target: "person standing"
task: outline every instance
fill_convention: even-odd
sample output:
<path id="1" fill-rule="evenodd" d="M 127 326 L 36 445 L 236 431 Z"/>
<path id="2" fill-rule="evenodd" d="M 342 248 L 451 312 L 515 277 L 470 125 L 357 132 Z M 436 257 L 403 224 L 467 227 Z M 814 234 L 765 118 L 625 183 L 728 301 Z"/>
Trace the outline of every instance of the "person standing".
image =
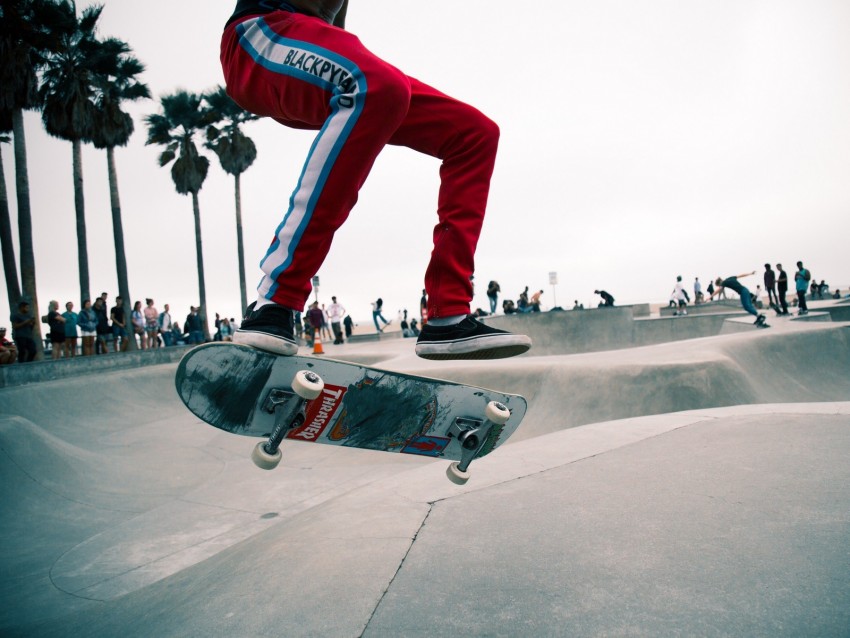
<path id="1" fill-rule="evenodd" d="M 288 355 L 297 353 L 293 313 L 303 307 L 311 292 L 311 280 L 326 258 L 336 230 L 345 222 L 379 153 L 387 145 L 404 146 L 441 160 L 436 225 L 430 262 L 425 273 L 429 319 L 415 345 L 416 354 L 424 358 L 498 358 L 520 354 L 531 347 L 531 339 L 485 325 L 470 314 L 475 251 L 482 228 L 499 139 L 499 126 L 479 111 L 407 75 L 370 52 L 357 37 L 344 30 L 349 0 L 239 0 L 221 38 L 221 60 L 228 95 L 241 107 L 257 115 L 270 117 L 288 127 L 318 131 L 286 212 L 260 265 L 264 275 L 257 296 L 233 341 Z"/>
<path id="2" fill-rule="evenodd" d="M 172 331 L 172 321 L 169 304 L 165 303 L 164 306 L 164 311 L 158 316 L 158 329 L 163 338 L 164 344 L 167 347 L 173 345 L 174 341 Z"/>
<path id="3" fill-rule="evenodd" d="M 78 336 L 78 314 L 73 311 L 73 302 L 70 301 L 65 304 L 66 310 L 62 315 L 65 321 L 65 348 L 64 357 L 72 357 L 76 356 Z"/>
<path id="4" fill-rule="evenodd" d="M 344 343 L 342 323 L 346 313 L 346 309 L 340 304 L 338 302 L 336 297 L 332 295 L 332 303 L 328 309 L 328 315 L 334 336 L 334 344 L 342 344 Z"/>
<path id="5" fill-rule="evenodd" d="M 95 351 L 95 340 L 97 336 L 98 317 L 92 307 L 91 301 L 85 298 L 81 311 L 78 315 L 78 324 L 80 328 L 82 341 L 82 356 L 94 355 Z"/>
<path id="6" fill-rule="evenodd" d="M 191 306 L 184 325 L 184 330 L 188 335 L 188 344 L 200 344 L 204 342 L 203 324 L 199 314 L 197 307 Z"/>
<path id="7" fill-rule="evenodd" d="M 137 335 L 140 343 L 140 347 L 143 351 L 148 348 L 145 329 L 145 321 L 142 309 L 141 301 L 135 301 L 130 318 L 134 339 Z"/>
<path id="8" fill-rule="evenodd" d="M 808 309 L 806 301 L 806 294 L 811 278 L 811 274 L 809 270 L 804 268 L 802 260 L 796 263 L 798 269 L 795 275 L 795 284 L 799 307 L 798 315 L 803 315 L 808 314 Z"/>
<path id="9" fill-rule="evenodd" d="M 789 315 L 786 294 L 787 296 L 788 284 L 788 276 L 780 263 L 776 263 L 777 274 L 777 289 L 779 304 L 777 311 L 777 315 Z"/>
<path id="10" fill-rule="evenodd" d="M 111 329 L 109 325 L 109 320 L 106 309 L 105 301 L 106 293 L 95 299 L 93 310 L 97 318 L 96 336 L 95 349 L 98 354 L 108 354 L 107 341 L 107 335 L 111 334 Z"/>
<path id="11" fill-rule="evenodd" d="M 48 305 L 48 313 L 43 317 L 43 321 L 49 325 L 50 329 L 49 337 L 51 345 L 51 356 L 53 360 L 58 360 L 64 351 L 65 345 L 65 320 L 58 311 L 59 307 L 58 301 L 52 299 Z"/>
<path id="12" fill-rule="evenodd" d="M 771 269 L 771 264 L 767 263 L 763 266 L 765 267 L 764 280 L 764 286 L 769 298 L 769 305 L 779 313 L 779 302 L 776 290 L 776 273 Z"/>
<path id="13" fill-rule="evenodd" d="M 146 298 L 146 306 L 143 311 L 144 321 L 145 337 L 148 344 L 148 348 L 159 348 L 159 343 L 158 335 L 159 329 L 159 312 L 154 305 L 154 300 L 150 298 Z"/>
<path id="14" fill-rule="evenodd" d="M 701 304 L 704 300 L 702 291 L 702 287 L 701 283 L 696 276 L 693 287 L 694 289 L 694 304 Z"/>
<path id="15" fill-rule="evenodd" d="M 501 289 L 499 284 L 496 280 L 491 280 L 488 285 L 487 296 L 489 300 L 490 306 L 490 314 L 495 316 L 497 307 L 498 300 L 498 296 Z"/>
<path id="16" fill-rule="evenodd" d="M 427 324 L 428 318 L 428 304 L 427 291 L 423 288 L 420 300 L 420 319 L 423 326 Z"/>
<path id="17" fill-rule="evenodd" d="M 110 310 L 110 318 L 112 322 L 113 339 L 114 341 L 113 347 L 115 352 L 119 351 L 126 352 L 129 347 L 129 343 L 126 322 L 126 311 L 123 304 L 123 298 L 120 296 L 116 296 L 115 301 L 116 305 Z"/>
<path id="18" fill-rule="evenodd" d="M 718 277 L 715 282 L 716 288 L 712 295 L 712 297 L 722 294 L 723 290 L 728 287 L 739 295 L 742 306 L 746 312 L 756 317 L 754 324 L 761 327 L 767 327 L 765 323 L 765 316 L 758 313 L 753 305 L 753 297 L 749 290 L 738 281 L 737 279 L 757 274 L 755 270 L 750 273 L 747 273 L 725 278 L 725 279 Z"/>
<path id="19" fill-rule="evenodd" d="M 17 311 L 11 315 L 10 319 L 12 327 L 12 337 L 18 351 L 18 361 L 22 363 L 33 361 L 36 355 L 36 345 L 33 336 L 33 332 L 35 324 L 35 318 L 32 314 L 29 300 L 21 299 L 18 304 Z"/>
<path id="20" fill-rule="evenodd" d="M 322 333 L 321 334 L 323 340 L 330 340 L 331 336 L 330 320 L 328 312 L 324 304 L 322 304 L 321 308 L 323 316 L 322 329 L 321 327 Z"/>
<path id="21" fill-rule="evenodd" d="M 322 337 L 321 331 L 324 320 L 324 314 L 320 308 L 318 302 L 314 302 L 310 307 L 307 313 L 307 321 L 309 326 L 311 341 L 311 345 L 314 345 L 317 337 L 320 341 Z"/>

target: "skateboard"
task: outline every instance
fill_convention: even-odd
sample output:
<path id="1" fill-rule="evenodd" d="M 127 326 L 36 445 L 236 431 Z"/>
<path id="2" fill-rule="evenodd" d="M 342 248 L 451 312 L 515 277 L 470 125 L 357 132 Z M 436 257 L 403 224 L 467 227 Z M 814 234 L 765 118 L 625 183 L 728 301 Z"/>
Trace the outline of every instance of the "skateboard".
<path id="1" fill-rule="evenodd" d="M 281 356 L 238 344 L 216 342 L 198 346 L 184 355 L 177 368 L 175 383 L 178 395 L 190 411 L 206 423 L 227 432 L 266 439 L 255 445 L 251 458 L 259 468 L 272 470 L 281 462 L 281 443 L 293 441 L 420 455 L 454 461 L 445 470 L 449 479 L 460 485 L 468 481 L 470 462 L 486 455 L 505 442 L 519 426 L 528 407 L 524 397 L 432 378 L 395 372 L 337 360 L 307 356 Z"/>
<path id="2" fill-rule="evenodd" d="M 769 306 L 776 314 L 776 316 L 783 316 L 787 313 L 784 313 L 778 305 L 773 302 L 769 302 Z"/>

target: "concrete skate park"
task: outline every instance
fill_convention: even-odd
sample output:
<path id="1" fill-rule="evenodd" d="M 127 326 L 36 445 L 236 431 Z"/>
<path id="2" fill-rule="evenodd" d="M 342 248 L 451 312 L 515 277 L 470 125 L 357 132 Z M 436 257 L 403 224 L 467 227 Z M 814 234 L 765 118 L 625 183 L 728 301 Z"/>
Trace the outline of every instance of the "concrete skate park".
<path id="1" fill-rule="evenodd" d="M 758 329 L 733 304 L 679 317 L 651 315 L 641 306 L 491 318 L 493 325 L 529 333 L 536 345 L 528 355 L 494 362 L 428 362 L 414 356 L 412 339 L 385 338 L 326 347 L 324 355 L 523 394 L 530 403 L 525 421 L 510 442 L 472 464 L 470 482 L 461 487 L 446 480 L 445 460 L 297 443 L 284 446 L 282 465 L 272 472 L 259 471 L 249 458 L 256 440 L 220 432 L 202 423 L 182 406 L 172 383 L 181 348 L 79 361 L 44 362 L 3 368 L 0 379 L 3 575 L 0 633 L 4 636 L 662 636 L 848 636 L 850 626 L 850 304 L 815 301 L 808 317 L 769 317 L 770 329 Z"/>

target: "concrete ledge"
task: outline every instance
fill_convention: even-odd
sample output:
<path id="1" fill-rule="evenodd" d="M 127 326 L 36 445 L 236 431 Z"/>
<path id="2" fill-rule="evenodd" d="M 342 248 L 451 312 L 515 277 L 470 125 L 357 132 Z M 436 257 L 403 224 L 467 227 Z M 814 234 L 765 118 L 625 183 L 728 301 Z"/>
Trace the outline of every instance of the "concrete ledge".
<path id="1" fill-rule="evenodd" d="M 622 308 L 627 308 L 631 309 L 633 317 L 649 317 L 651 314 L 651 303 L 641 303 L 643 304 L 619 305 L 615 307 Z"/>
<path id="2" fill-rule="evenodd" d="M 832 321 L 850 321 L 850 302 L 844 301 L 846 302 L 836 302 L 836 304 L 832 306 L 828 306 L 818 309 L 819 311 L 823 311 L 830 314 Z"/>
<path id="3" fill-rule="evenodd" d="M 718 313 L 727 313 L 731 311 L 741 311 L 742 309 L 740 302 L 737 298 L 733 299 L 706 302 L 698 304 L 689 303 L 686 308 L 688 315 L 698 315 Z M 673 316 L 678 311 L 678 307 L 661 307 L 659 311 L 661 316 Z"/>
<path id="4" fill-rule="evenodd" d="M 817 321 L 822 321 L 829 322 L 834 321 L 833 317 L 831 312 L 819 311 L 814 312 L 810 312 L 805 315 L 792 317 L 792 321 L 804 321 L 808 322 Z"/>
<path id="5" fill-rule="evenodd" d="M 498 328 L 529 335 L 535 344 L 527 356 L 586 353 L 659 344 L 718 335 L 722 333 L 724 322 L 730 317 L 744 316 L 743 311 L 707 314 L 694 316 L 646 317 L 634 319 L 632 307 L 616 307 L 577 311 L 537 313 L 491 317 L 485 318 L 486 323 Z M 729 308 L 720 305 L 717 310 Z"/>
<path id="6" fill-rule="evenodd" d="M 382 341 L 392 339 L 398 339 L 402 338 L 402 333 L 399 331 L 388 332 L 380 333 L 376 332 L 372 333 L 355 334 L 345 339 L 350 343 L 357 343 L 378 341 Z"/>
<path id="7" fill-rule="evenodd" d="M 180 360 L 185 352 L 193 346 L 185 345 L 160 348 L 150 350 L 87 356 L 79 356 L 69 359 L 54 360 L 8 365 L 0 367 L 0 387 L 10 387 L 100 373 L 175 362 Z"/>

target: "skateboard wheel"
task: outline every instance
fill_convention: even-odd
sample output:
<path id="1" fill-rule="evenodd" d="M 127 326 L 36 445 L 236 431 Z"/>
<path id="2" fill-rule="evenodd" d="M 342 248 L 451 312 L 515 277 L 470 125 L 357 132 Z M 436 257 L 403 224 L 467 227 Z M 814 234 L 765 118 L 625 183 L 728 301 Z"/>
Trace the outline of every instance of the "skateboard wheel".
<path id="1" fill-rule="evenodd" d="M 501 403 L 496 401 L 490 401 L 485 408 L 485 416 L 488 420 L 497 425 L 502 425 L 508 421 L 511 415 L 509 409 Z"/>
<path id="2" fill-rule="evenodd" d="M 466 484 L 470 477 L 469 472 L 460 471 L 458 462 L 453 462 L 447 467 L 446 473 L 449 480 L 458 485 L 462 485 Z"/>
<path id="3" fill-rule="evenodd" d="M 324 388 L 324 383 L 320 376 L 313 372 L 305 370 L 300 370 L 295 375 L 292 381 L 292 390 L 299 396 L 307 400 L 314 400 L 320 396 Z"/>
<path id="4" fill-rule="evenodd" d="M 281 452 L 279 448 L 274 454 L 269 454 L 265 448 L 266 441 L 260 441 L 255 447 L 252 453 L 252 460 L 257 467 L 266 470 L 271 470 L 277 467 L 282 457 Z"/>

